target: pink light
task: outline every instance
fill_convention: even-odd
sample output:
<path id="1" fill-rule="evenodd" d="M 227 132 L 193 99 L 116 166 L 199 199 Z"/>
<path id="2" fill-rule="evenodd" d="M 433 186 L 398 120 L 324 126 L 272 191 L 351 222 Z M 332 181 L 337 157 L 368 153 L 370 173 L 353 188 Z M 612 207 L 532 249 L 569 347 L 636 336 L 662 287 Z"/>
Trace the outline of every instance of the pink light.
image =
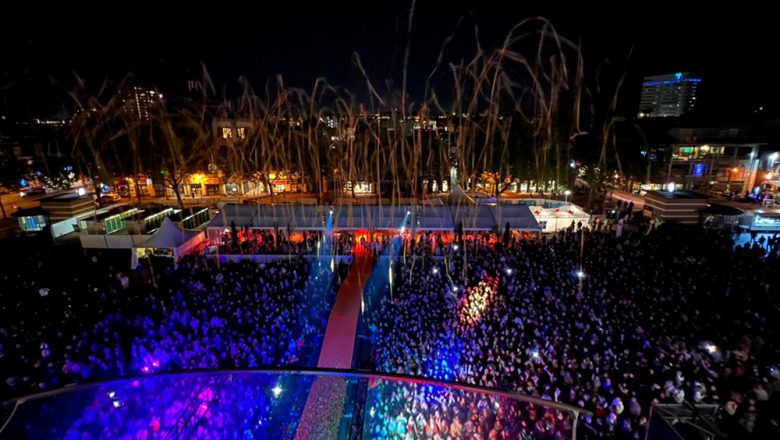
<path id="1" fill-rule="evenodd" d="M 159 368 L 160 364 L 158 360 L 153 360 L 152 362 L 152 366 L 155 368 Z"/>
<path id="2" fill-rule="evenodd" d="M 131 384 L 133 388 L 137 388 L 140 384 L 141 383 L 137 380 L 134 380 Z"/>
<path id="3" fill-rule="evenodd" d="M 142 366 L 142 370 L 144 373 L 148 373 L 150 372 L 150 368 L 148 366 L 144 366 L 143 368 Z"/>

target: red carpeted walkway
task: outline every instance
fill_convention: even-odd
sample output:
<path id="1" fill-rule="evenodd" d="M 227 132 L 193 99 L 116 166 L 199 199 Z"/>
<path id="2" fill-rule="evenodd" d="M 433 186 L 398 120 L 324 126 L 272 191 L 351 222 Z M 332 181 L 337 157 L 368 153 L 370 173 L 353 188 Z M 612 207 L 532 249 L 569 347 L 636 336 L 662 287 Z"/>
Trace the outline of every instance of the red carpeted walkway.
<path id="1" fill-rule="evenodd" d="M 348 277 L 342 282 L 329 318 L 317 367 L 347 369 L 352 368 L 352 360 L 358 321 L 360 313 L 363 290 L 372 270 L 374 260 L 358 247 Z M 336 439 L 347 390 L 347 383 L 342 377 L 324 376 L 316 379 L 309 392 L 295 435 L 295 440 Z"/>
<path id="2" fill-rule="evenodd" d="M 373 265 L 373 259 L 362 252 L 356 252 L 352 266 L 346 279 L 342 282 L 329 318 L 317 367 L 351 369 L 358 319 L 360 314 L 363 289 L 371 273 Z"/>

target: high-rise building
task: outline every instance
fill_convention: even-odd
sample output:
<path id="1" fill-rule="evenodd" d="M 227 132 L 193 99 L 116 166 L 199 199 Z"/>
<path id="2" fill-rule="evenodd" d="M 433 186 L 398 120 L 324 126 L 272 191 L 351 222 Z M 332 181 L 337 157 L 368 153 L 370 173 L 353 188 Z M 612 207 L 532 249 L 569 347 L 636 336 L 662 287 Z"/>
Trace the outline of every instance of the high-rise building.
<path id="1" fill-rule="evenodd" d="M 670 117 L 678 117 L 693 110 L 695 105 L 697 88 L 701 80 L 696 74 L 681 72 L 671 74 L 644 77 L 638 117 L 643 118 Z"/>
<path id="2" fill-rule="evenodd" d="M 137 86 L 125 90 L 122 97 L 125 115 L 136 121 L 149 121 L 150 117 L 149 112 L 150 107 L 157 103 L 162 99 L 163 95 L 153 90 Z"/>

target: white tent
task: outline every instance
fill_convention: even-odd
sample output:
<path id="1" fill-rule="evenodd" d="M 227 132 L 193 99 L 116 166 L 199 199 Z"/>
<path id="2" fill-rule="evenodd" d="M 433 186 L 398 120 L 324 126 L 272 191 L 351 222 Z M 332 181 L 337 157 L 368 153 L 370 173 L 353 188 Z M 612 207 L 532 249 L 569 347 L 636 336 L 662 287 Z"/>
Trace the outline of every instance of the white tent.
<path id="1" fill-rule="evenodd" d="M 583 227 L 588 226 L 591 216 L 576 205 L 570 203 L 566 204 L 565 203 L 555 207 L 547 207 L 536 205 L 530 206 L 529 208 L 538 222 L 543 232 L 556 232 L 559 230 L 567 228 L 574 222 L 575 225 L 581 222 Z"/>
<path id="2" fill-rule="evenodd" d="M 185 230 L 181 229 L 173 223 L 170 219 L 166 217 L 159 228 L 151 237 L 135 246 L 136 248 L 149 249 L 167 249 L 172 250 L 175 257 L 185 254 L 204 239 L 204 234 L 201 232 Z"/>

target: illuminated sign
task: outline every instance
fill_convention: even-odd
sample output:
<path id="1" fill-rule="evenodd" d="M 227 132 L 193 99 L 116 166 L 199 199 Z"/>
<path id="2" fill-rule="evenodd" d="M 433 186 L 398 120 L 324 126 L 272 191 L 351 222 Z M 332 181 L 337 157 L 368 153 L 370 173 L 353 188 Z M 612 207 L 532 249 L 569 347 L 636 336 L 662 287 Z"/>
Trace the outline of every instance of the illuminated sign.
<path id="1" fill-rule="evenodd" d="M 704 163 L 698 163 L 694 165 L 693 174 L 694 176 L 699 177 L 703 176 L 705 171 L 706 167 Z"/>

